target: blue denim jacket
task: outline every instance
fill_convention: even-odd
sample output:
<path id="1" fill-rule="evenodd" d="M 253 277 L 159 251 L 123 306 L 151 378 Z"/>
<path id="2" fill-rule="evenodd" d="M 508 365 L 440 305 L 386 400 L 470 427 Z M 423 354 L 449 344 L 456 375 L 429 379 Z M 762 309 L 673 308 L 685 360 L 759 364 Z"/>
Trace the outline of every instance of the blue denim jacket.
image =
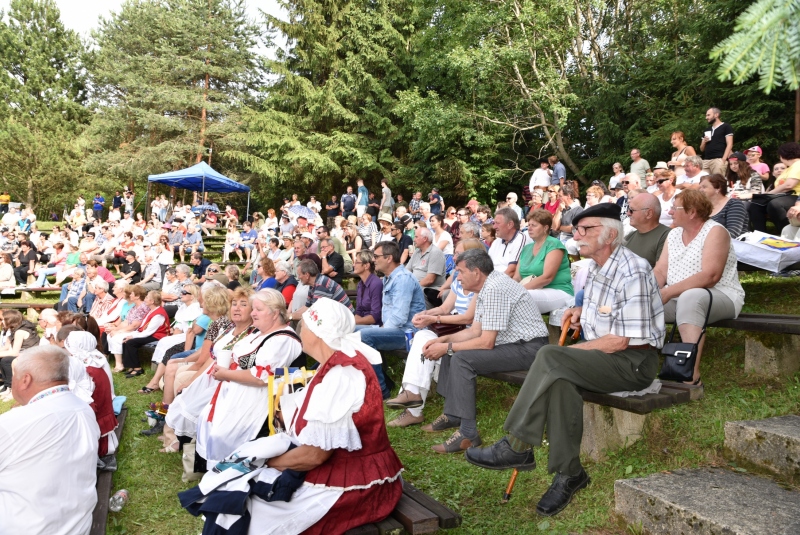
<path id="1" fill-rule="evenodd" d="M 411 321 L 414 315 L 426 309 L 424 294 L 416 278 L 402 266 L 398 266 L 389 276 L 383 278 L 383 289 L 382 312 L 383 328 L 411 329 L 416 331 Z"/>

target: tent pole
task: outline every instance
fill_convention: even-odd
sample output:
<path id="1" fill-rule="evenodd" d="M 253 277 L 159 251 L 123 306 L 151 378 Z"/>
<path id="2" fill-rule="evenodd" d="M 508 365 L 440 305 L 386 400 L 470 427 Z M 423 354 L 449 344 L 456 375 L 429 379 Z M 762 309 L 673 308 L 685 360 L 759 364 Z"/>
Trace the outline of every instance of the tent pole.
<path id="1" fill-rule="evenodd" d="M 246 219 L 244 220 L 249 220 L 249 216 L 250 200 L 250 192 L 248 192 L 247 207 Z"/>
<path id="2" fill-rule="evenodd" d="M 148 179 L 148 185 L 146 191 L 146 202 L 145 207 L 144 214 L 145 221 L 147 221 L 149 216 L 148 212 L 149 204 L 149 196 L 151 185 L 151 183 Z"/>

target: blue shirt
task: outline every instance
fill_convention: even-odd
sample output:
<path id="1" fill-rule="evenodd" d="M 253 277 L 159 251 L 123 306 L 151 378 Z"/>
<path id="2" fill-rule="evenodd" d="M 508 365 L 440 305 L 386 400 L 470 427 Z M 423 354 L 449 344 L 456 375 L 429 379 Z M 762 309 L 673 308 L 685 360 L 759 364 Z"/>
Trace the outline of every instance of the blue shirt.
<path id="1" fill-rule="evenodd" d="M 200 327 L 204 330 L 199 334 L 195 334 L 195 344 L 194 348 L 199 349 L 204 342 L 205 337 L 209 326 L 211 322 L 211 318 L 205 314 L 201 314 L 198 318 L 195 319 L 194 324 L 195 325 Z"/>
<path id="2" fill-rule="evenodd" d="M 94 198 L 93 209 L 95 210 L 99 210 L 103 209 L 103 204 L 105 201 L 104 197 L 100 196 L 101 197 L 96 197 Z"/>
<path id="3" fill-rule="evenodd" d="M 430 196 L 430 202 L 429 200 L 431 214 L 436 215 L 440 214 L 442 209 L 441 206 L 441 196 L 435 193 Z"/>
<path id="4" fill-rule="evenodd" d="M 560 179 L 566 179 L 566 171 L 565 167 L 561 162 L 557 162 L 553 167 L 553 173 L 551 177 L 551 184 L 554 185 L 560 184 Z"/>
<path id="5" fill-rule="evenodd" d="M 247 232 L 242 231 L 240 234 L 241 234 L 241 239 L 244 241 L 253 240 L 252 244 L 258 236 L 258 232 L 255 230 L 251 228 L 251 230 Z"/>
<path id="6" fill-rule="evenodd" d="M 358 192 L 361 196 L 361 201 L 360 199 L 359 205 L 363 206 L 367 206 L 368 204 L 368 198 L 369 194 L 367 188 L 364 186 L 359 186 L 358 188 Z"/>
<path id="7" fill-rule="evenodd" d="M 383 296 L 381 313 L 384 328 L 410 329 L 417 332 L 411 321 L 414 315 L 426 309 L 425 300 L 422 289 L 414 275 L 399 265 L 389 276 L 383 278 Z"/>

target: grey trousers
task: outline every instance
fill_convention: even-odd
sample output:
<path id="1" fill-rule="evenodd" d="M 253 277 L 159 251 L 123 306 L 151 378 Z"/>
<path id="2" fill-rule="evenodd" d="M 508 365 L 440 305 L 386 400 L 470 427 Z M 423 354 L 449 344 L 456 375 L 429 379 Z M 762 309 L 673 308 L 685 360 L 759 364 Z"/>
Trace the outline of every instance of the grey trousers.
<path id="1" fill-rule="evenodd" d="M 548 471 L 573 476 L 580 473 L 581 467 L 579 456 L 583 427 L 583 401 L 578 388 L 601 393 L 641 390 L 650 385 L 660 369 L 657 350 L 631 349 L 612 354 L 596 350 L 587 350 L 549 345 L 540 350 L 505 422 L 504 427 L 509 434 L 526 443 L 540 447 L 546 427 L 550 445 Z"/>
<path id="2" fill-rule="evenodd" d="M 482 374 L 496 372 L 506 372 L 528 370 L 536 357 L 538 351 L 549 342 L 547 336 L 526 341 L 498 345 L 492 350 L 469 350 L 455 352 L 452 357 L 442 356 L 436 392 L 445 397 L 444 413 L 449 416 L 476 420 L 476 376 Z"/>

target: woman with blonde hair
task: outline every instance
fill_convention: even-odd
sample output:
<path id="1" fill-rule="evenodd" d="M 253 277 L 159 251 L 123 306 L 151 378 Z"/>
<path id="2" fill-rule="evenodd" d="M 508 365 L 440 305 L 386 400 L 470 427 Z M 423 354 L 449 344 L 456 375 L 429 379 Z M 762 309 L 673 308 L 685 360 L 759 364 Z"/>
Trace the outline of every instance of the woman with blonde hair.
<path id="1" fill-rule="evenodd" d="M 667 164 L 677 177 L 684 174 L 684 162 L 687 157 L 694 156 L 696 155 L 694 148 L 688 145 L 685 139 L 685 134 L 681 131 L 676 131 L 671 134 L 671 144 L 676 149 L 672 154 L 672 158 Z"/>

